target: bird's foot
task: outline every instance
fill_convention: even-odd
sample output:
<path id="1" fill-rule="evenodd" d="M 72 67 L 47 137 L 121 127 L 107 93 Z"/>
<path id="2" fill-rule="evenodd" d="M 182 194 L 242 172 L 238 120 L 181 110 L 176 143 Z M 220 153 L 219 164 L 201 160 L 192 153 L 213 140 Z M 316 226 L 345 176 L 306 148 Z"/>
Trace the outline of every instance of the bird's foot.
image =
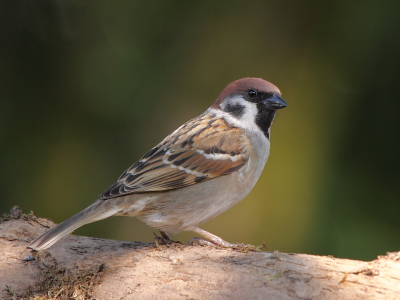
<path id="1" fill-rule="evenodd" d="M 155 237 L 154 242 L 157 248 L 161 245 L 167 245 L 171 244 L 178 243 L 170 238 L 170 237 L 166 232 L 159 230 L 160 234 L 160 236 L 159 236 L 154 233 Z"/>
<path id="2" fill-rule="evenodd" d="M 215 247 L 230 248 L 242 252 L 246 252 L 253 251 L 258 252 L 263 250 L 261 249 L 267 249 L 267 248 L 264 242 L 261 246 L 257 246 L 246 244 L 237 243 L 237 244 L 230 243 L 217 236 L 197 227 L 193 231 L 203 236 L 209 240 L 196 237 L 192 238 L 189 242 L 189 245 L 211 246 Z"/>
<path id="3" fill-rule="evenodd" d="M 193 237 L 193 238 L 189 240 L 188 245 L 195 246 L 197 245 L 202 246 L 214 246 L 212 247 L 219 246 L 207 240 L 197 237 Z"/>
<path id="4" fill-rule="evenodd" d="M 233 244 L 228 242 L 217 236 L 197 227 L 193 230 L 193 231 L 207 238 L 208 240 L 196 237 L 192 238 L 189 242 L 190 245 L 198 245 L 205 246 L 203 245 L 214 246 L 218 246 L 224 248 L 232 248 L 236 249 L 238 246 L 238 244 Z"/>

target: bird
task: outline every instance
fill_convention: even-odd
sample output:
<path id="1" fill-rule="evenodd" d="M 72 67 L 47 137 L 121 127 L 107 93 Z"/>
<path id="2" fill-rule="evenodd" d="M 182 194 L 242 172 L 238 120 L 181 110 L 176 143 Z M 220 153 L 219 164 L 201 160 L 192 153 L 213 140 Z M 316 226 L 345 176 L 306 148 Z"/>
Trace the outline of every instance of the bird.
<path id="1" fill-rule="evenodd" d="M 193 231 L 208 240 L 196 238 L 204 243 L 224 247 L 232 247 L 237 244 L 232 244 L 213 234 L 197 227 L 205 222 L 214 218 L 242 200 L 252 190 L 259 178 L 267 161 L 270 148 L 270 129 L 276 114 L 277 110 L 287 107 L 287 103 L 282 99 L 280 90 L 273 84 L 261 78 L 246 77 L 232 82 L 222 91 L 215 101 L 205 112 L 185 123 L 150 150 L 123 173 L 114 184 L 104 191 L 94 203 L 65 221 L 49 230 L 31 242 L 27 247 L 37 251 L 47 249 L 67 234 L 84 225 L 113 216 L 134 216 L 153 228 L 158 229 L 163 239 L 171 241 L 168 233 L 175 234 L 184 231 Z"/>

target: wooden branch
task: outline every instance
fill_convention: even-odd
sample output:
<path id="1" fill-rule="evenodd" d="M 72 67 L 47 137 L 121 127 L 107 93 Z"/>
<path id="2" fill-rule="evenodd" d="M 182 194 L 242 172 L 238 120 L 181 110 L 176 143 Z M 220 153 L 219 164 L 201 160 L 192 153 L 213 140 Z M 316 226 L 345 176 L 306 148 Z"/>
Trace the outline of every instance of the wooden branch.
<path id="1" fill-rule="evenodd" d="M 177 244 L 156 246 L 149 243 L 115 241 L 69 235 L 47 251 L 41 252 L 32 252 L 26 248 L 28 242 L 54 225 L 51 221 L 14 212 L 14 216 L 9 216 L 0 223 L 0 299 L 34 298 L 39 299 L 127 299 L 332 299 L 400 299 L 400 253 L 390 253 L 371 262 L 365 262 L 329 257 L 300 254 L 289 254 L 278 252 L 251 252 L 244 253 L 236 250 Z"/>

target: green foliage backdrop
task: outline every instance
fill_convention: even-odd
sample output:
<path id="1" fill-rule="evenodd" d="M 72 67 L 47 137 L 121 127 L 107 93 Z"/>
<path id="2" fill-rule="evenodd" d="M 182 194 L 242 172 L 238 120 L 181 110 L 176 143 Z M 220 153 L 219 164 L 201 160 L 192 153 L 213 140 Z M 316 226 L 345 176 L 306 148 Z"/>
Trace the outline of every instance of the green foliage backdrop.
<path id="1" fill-rule="evenodd" d="M 272 129 L 272 145 L 270 159 L 257 185 L 247 198 L 227 212 L 202 226 L 229 241 L 259 244 L 265 241 L 270 250 L 324 254 L 357 259 L 371 259 L 388 251 L 400 251 L 400 105 L 398 88 L 400 80 L 400 1 L 304 1 L 55 1 L 14 1 L 0 2 L 0 212 L 5 213 L 15 204 L 25 211 L 60 222 L 87 206 L 131 164 L 179 125 L 204 111 L 230 81 L 247 76 L 264 78 L 279 86 L 289 107 L 279 113 Z M 135 219 L 119 217 L 84 226 L 75 233 L 105 238 L 153 241 L 153 230 Z M 183 233 L 174 237 L 186 242 L 193 233 Z"/>

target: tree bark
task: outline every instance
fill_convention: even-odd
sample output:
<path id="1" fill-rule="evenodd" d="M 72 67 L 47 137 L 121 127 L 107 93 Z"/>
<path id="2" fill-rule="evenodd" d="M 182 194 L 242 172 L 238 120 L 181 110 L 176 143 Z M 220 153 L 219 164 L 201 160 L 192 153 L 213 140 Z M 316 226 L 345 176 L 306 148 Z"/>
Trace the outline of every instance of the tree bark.
<path id="1" fill-rule="evenodd" d="M 40 299 L 237 299 L 376 299 L 400 299 L 400 253 L 390 253 L 371 262 L 367 262 L 321 256 L 275 252 L 259 252 L 217 248 L 206 246 L 189 246 L 177 243 L 166 245 L 158 245 L 147 243 L 106 240 L 70 235 L 46 251 L 36 252 L 26 249 L 27 244 L 36 237 L 54 225 L 51 221 L 30 215 L 22 215 L 15 212 L 0 222 L 0 299 Z"/>

